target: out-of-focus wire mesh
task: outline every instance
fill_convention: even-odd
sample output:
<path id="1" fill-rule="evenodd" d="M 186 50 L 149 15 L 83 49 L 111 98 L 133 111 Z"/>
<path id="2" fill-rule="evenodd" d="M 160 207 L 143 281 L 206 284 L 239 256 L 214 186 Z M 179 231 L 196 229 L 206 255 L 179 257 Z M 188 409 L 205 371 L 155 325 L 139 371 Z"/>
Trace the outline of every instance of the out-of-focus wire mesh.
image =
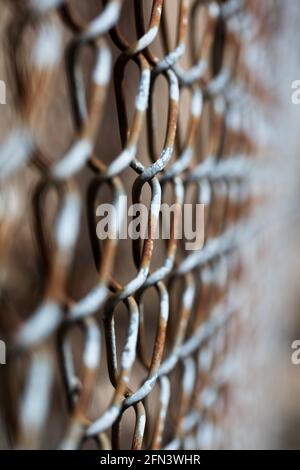
<path id="1" fill-rule="evenodd" d="M 248 319 L 255 316 L 255 305 L 251 304 L 251 283 L 246 285 L 247 262 L 263 255 L 255 242 L 266 220 L 259 216 L 269 195 L 268 174 L 264 174 L 265 109 L 276 100 L 262 78 L 259 49 L 266 47 L 279 22 L 279 7 L 276 1 L 234 0 L 111 0 L 107 1 L 13 0 L 2 2 L 2 68 L 6 70 L 8 104 L 1 119 L 0 177 L 1 183 L 1 334 L 7 345 L 7 365 L 1 368 L 1 445 L 5 448 L 110 448 L 156 449 L 221 448 L 229 445 L 233 424 L 232 411 L 243 413 L 235 401 L 234 380 L 243 365 L 239 344 L 247 337 Z M 185 251 L 185 240 L 154 238 L 161 203 L 205 203 L 205 246 L 197 251 Z M 118 234 L 105 241 L 98 240 L 96 207 L 102 203 L 113 204 L 120 220 L 125 216 L 122 198 L 126 194 L 130 203 L 146 203 L 149 211 L 147 240 L 119 241 Z M 179 222 L 174 214 L 171 236 Z"/>

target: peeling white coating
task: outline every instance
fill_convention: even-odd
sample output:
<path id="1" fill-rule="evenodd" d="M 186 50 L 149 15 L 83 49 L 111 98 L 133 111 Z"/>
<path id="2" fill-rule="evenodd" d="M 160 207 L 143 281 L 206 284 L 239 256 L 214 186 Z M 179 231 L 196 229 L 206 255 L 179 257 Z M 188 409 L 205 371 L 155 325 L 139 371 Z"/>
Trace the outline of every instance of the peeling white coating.
<path id="1" fill-rule="evenodd" d="M 136 432 L 139 437 L 143 436 L 145 431 L 146 420 L 146 416 L 147 415 L 143 414 L 138 417 L 136 425 Z"/>
<path id="2" fill-rule="evenodd" d="M 162 376 L 160 380 L 161 387 L 160 398 L 161 403 L 163 412 L 166 413 L 166 409 L 169 403 L 170 397 L 170 383 L 169 379 L 166 376 Z"/>
<path id="3" fill-rule="evenodd" d="M 164 376 L 160 380 L 160 401 L 159 422 L 159 428 L 158 443 L 160 444 L 162 439 L 162 435 L 164 427 L 164 425 L 167 413 L 168 406 L 170 398 L 170 383 L 168 378 Z"/>
<path id="4" fill-rule="evenodd" d="M 176 76 L 173 72 L 169 71 L 169 75 L 168 73 L 169 79 L 169 91 L 171 100 L 178 103 L 179 101 L 179 87 L 178 80 Z"/>
<path id="5" fill-rule="evenodd" d="M 59 324 L 62 318 L 62 313 L 60 307 L 56 302 L 48 300 L 43 303 L 21 327 L 17 333 L 15 340 L 17 346 L 25 347 L 33 345 L 41 341 L 53 332 Z"/>
<path id="6" fill-rule="evenodd" d="M 86 40 L 92 39 L 100 36 L 111 29 L 115 25 L 118 20 L 120 14 L 121 6 L 120 2 L 115 1 L 113 2 L 111 1 L 105 8 L 101 14 L 90 23 L 86 31 L 82 34 L 81 39 Z"/>
<path id="7" fill-rule="evenodd" d="M 217 392 L 214 388 L 210 387 L 205 387 L 200 396 L 200 401 L 203 405 L 203 407 L 207 408 L 207 409 L 212 407 L 215 403 L 218 397 L 218 393 Z"/>
<path id="8" fill-rule="evenodd" d="M 76 376 L 73 358 L 72 348 L 68 337 L 66 335 L 62 343 L 62 351 L 64 363 L 64 367 L 66 374 L 66 379 L 68 386 L 68 387 L 72 394 L 72 392 L 78 389 L 79 384 L 79 380 Z"/>
<path id="9" fill-rule="evenodd" d="M 183 305 L 186 309 L 190 309 L 192 307 L 195 293 L 195 288 L 192 284 L 192 286 L 188 286 L 187 289 L 185 289 L 183 296 L 183 301 L 182 299 Z"/>
<path id="10" fill-rule="evenodd" d="M 178 347 L 177 350 L 168 356 L 163 362 L 160 367 L 159 372 L 159 376 L 167 375 L 173 368 L 176 364 L 178 359 Z"/>
<path id="11" fill-rule="evenodd" d="M 161 169 L 163 169 L 166 164 L 170 159 L 172 155 L 173 149 L 173 147 L 169 147 L 171 146 L 164 148 L 160 155 L 160 157 L 158 161 L 156 162 L 158 167 Z"/>
<path id="12" fill-rule="evenodd" d="M 191 411 L 189 414 L 184 417 L 183 422 L 183 428 L 185 433 L 188 433 L 194 426 L 198 424 L 201 418 L 200 414 L 199 413 L 195 411 Z"/>
<path id="13" fill-rule="evenodd" d="M 147 109 L 149 97 L 150 83 L 150 78 L 151 76 L 150 69 L 144 69 L 141 74 L 138 93 L 136 97 L 135 104 L 136 109 L 141 112 L 145 111 Z"/>
<path id="14" fill-rule="evenodd" d="M 68 435 L 64 438 L 62 442 L 59 446 L 59 450 L 76 450 L 82 438 L 83 432 L 83 430 L 81 422 L 75 422 L 77 421 L 73 422 L 72 421 L 71 427 L 69 430 Z"/>
<path id="15" fill-rule="evenodd" d="M 111 65 L 112 59 L 110 50 L 106 47 L 101 47 L 98 52 L 96 64 L 93 71 L 92 77 L 93 81 L 96 85 L 103 86 L 107 85 L 109 82 L 111 74 Z"/>
<path id="16" fill-rule="evenodd" d="M 161 193 L 156 193 L 158 194 L 154 194 L 151 203 L 151 211 L 153 211 L 153 214 L 155 218 L 158 218 L 161 206 Z"/>
<path id="17" fill-rule="evenodd" d="M 153 164 L 149 167 L 144 170 L 142 176 L 143 180 L 147 180 L 152 178 L 158 173 L 163 170 L 170 159 L 172 155 L 173 149 L 173 147 L 168 146 L 163 149 L 158 160 Z M 159 191 L 160 190 L 157 190 L 155 195 L 155 199 L 162 197 Z"/>
<path id="18" fill-rule="evenodd" d="M 170 168 L 166 170 L 163 176 L 163 179 L 166 180 L 173 177 L 186 169 L 193 155 L 193 149 L 190 147 L 188 147 L 184 149 L 179 157 Z M 177 185 L 176 188 L 176 193 L 177 199 L 180 205 L 183 201 L 184 197 L 184 190 L 182 186 L 183 185 Z"/>
<path id="19" fill-rule="evenodd" d="M 204 372 L 208 372 L 212 364 L 213 358 L 213 353 L 211 348 L 210 347 L 206 347 L 200 350 L 198 357 L 198 363 L 200 370 Z"/>
<path id="20" fill-rule="evenodd" d="M 122 293 L 120 294 L 120 298 L 123 299 L 129 296 L 141 287 L 145 281 L 149 272 L 149 267 L 144 267 L 146 268 L 141 268 L 137 276 L 124 287 Z"/>
<path id="21" fill-rule="evenodd" d="M 185 50 L 185 45 L 184 43 L 180 43 L 176 48 L 176 49 L 172 51 L 163 59 L 157 64 L 156 69 L 157 71 L 161 71 L 165 70 L 170 67 L 184 54 Z"/>
<path id="22" fill-rule="evenodd" d="M 184 360 L 184 372 L 182 384 L 184 393 L 188 395 L 189 395 L 193 392 L 196 376 L 196 369 L 194 360 L 190 357 Z"/>
<path id="23" fill-rule="evenodd" d="M 122 172 L 131 162 L 135 156 L 137 150 L 136 145 L 131 145 L 124 149 L 120 155 L 110 164 L 106 172 L 107 177 L 111 177 L 116 175 Z"/>
<path id="24" fill-rule="evenodd" d="M 203 97 L 202 93 L 198 88 L 193 94 L 191 102 L 191 113 L 194 117 L 198 117 L 201 115 L 203 107 Z"/>
<path id="25" fill-rule="evenodd" d="M 51 383 L 53 374 L 52 365 L 47 355 L 39 353 L 41 354 L 34 356 L 30 368 L 27 378 L 25 389 L 22 400 L 20 415 L 20 419 L 23 430 L 24 429 L 30 430 L 32 432 L 38 432 L 43 424 L 45 420 L 50 402 Z"/>
<path id="26" fill-rule="evenodd" d="M 55 237 L 58 248 L 62 251 L 66 251 L 70 250 L 74 247 L 77 237 L 79 229 L 81 209 L 81 202 L 79 196 L 76 194 L 67 194 L 63 202 L 63 206 L 60 212 L 56 223 L 55 230 Z"/>
<path id="27" fill-rule="evenodd" d="M 139 319 L 139 315 L 138 311 L 134 311 L 131 316 L 126 339 L 122 354 L 121 361 L 121 368 L 125 370 L 129 370 L 133 364 L 136 354 L 136 347 L 138 332 Z"/>
<path id="28" fill-rule="evenodd" d="M 32 9 L 33 9 L 39 13 L 44 13 L 48 10 L 52 9 L 62 4 L 64 0 L 30 0 L 30 5 Z"/>
<path id="29" fill-rule="evenodd" d="M 163 293 L 160 304 L 160 318 L 164 320 L 166 322 L 168 321 L 169 313 L 169 298 L 168 293 Z"/>
<path id="30" fill-rule="evenodd" d="M 85 344 L 84 352 L 83 357 L 83 361 L 86 367 L 90 369 L 94 369 L 98 366 L 100 358 L 100 332 L 96 324 L 88 326 L 87 332 L 87 336 Z"/>
<path id="31" fill-rule="evenodd" d="M 221 13 L 220 6 L 215 2 L 211 2 L 213 3 L 209 3 L 208 7 L 208 11 L 211 18 L 218 18 L 220 15 L 220 11 Z"/>
<path id="32" fill-rule="evenodd" d="M 147 33 L 138 40 L 134 49 L 134 50 L 135 53 L 139 52 L 148 47 L 155 38 L 157 34 L 158 30 L 158 27 L 156 26 L 152 26 L 147 32 Z"/>
<path id="33" fill-rule="evenodd" d="M 190 337 L 182 346 L 180 352 L 180 356 L 182 357 L 186 357 L 199 347 L 200 344 L 209 337 L 213 330 L 212 331 L 211 325 L 210 323 L 206 323 L 197 329 L 193 336 Z"/>
<path id="34" fill-rule="evenodd" d="M 58 179 L 66 179 L 71 176 L 75 173 L 82 168 L 82 167 L 87 161 L 89 157 L 92 152 L 92 145 L 90 141 L 85 139 L 82 139 L 75 143 L 69 151 L 63 158 L 52 167 L 52 175 Z"/>
<path id="35" fill-rule="evenodd" d="M 134 393 L 129 397 L 125 400 L 126 406 L 132 406 L 133 404 L 138 402 L 145 398 L 153 389 L 155 385 L 157 378 L 157 374 L 154 375 L 154 376 L 146 380 L 143 385 L 139 388 L 137 392 Z"/>
<path id="36" fill-rule="evenodd" d="M 198 80 L 203 76 L 206 71 L 208 67 L 208 62 L 204 59 L 200 59 L 195 65 L 188 70 L 184 70 L 177 64 L 174 65 L 174 69 L 182 82 L 187 85 L 191 84 Z"/>
<path id="37" fill-rule="evenodd" d="M 17 170 L 25 165 L 30 157 L 32 152 L 34 148 L 34 142 L 33 137 L 29 129 L 23 128 L 18 128 L 13 130 L 12 130 L 0 148 L 0 179 L 4 179 L 13 174 Z"/>
<path id="38" fill-rule="evenodd" d="M 208 84 L 207 89 L 208 93 L 212 95 L 216 95 L 221 92 L 227 83 L 230 77 L 230 72 L 226 69 L 224 69 Z"/>
<path id="39" fill-rule="evenodd" d="M 201 196 L 201 202 L 204 204 L 209 204 L 211 200 L 212 195 L 212 191 L 210 183 L 206 180 L 202 181 L 200 186 Z"/>
<path id="40" fill-rule="evenodd" d="M 158 282 L 163 278 L 168 275 L 173 266 L 173 262 L 170 258 L 166 258 L 165 262 L 164 260 L 164 265 L 159 268 L 154 272 L 150 275 L 148 277 L 144 285 L 144 287 L 152 286 Z M 168 294 L 164 293 L 163 297 L 167 295 Z M 165 305 L 163 308 L 165 309 Z"/>
<path id="41" fill-rule="evenodd" d="M 32 61 L 34 65 L 40 69 L 46 69 L 54 67 L 58 62 L 60 58 L 61 53 L 62 39 L 61 31 L 55 24 L 51 23 L 45 23 L 40 26 L 37 37 L 33 45 L 32 52 Z"/>
<path id="42" fill-rule="evenodd" d="M 119 414 L 120 410 L 120 406 L 118 405 L 111 405 L 103 414 L 103 415 L 88 427 L 86 431 L 86 436 L 90 436 L 98 434 L 111 426 L 117 418 Z"/>
<path id="43" fill-rule="evenodd" d="M 107 295 L 108 291 L 107 287 L 103 285 L 100 285 L 95 287 L 84 297 L 74 305 L 70 308 L 68 317 L 71 319 L 77 319 L 91 314 L 96 312 L 101 306 Z"/>
<path id="44" fill-rule="evenodd" d="M 24 208 L 23 202 L 20 197 L 19 193 L 16 190 L 13 185 L 5 185 L 0 191 L 0 221 L 14 220 L 15 218 L 19 216 Z"/>

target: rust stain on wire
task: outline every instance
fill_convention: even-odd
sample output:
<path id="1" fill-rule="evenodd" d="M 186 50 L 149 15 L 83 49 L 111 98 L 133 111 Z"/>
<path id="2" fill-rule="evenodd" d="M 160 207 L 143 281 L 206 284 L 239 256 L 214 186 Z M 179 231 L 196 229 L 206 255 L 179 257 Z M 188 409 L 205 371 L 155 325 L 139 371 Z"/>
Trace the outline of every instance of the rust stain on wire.
<path id="1" fill-rule="evenodd" d="M 240 58 L 243 41 L 243 19 L 252 15 L 251 2 L 240 0 L 178 0 L 132 1 L 137 40 L 131 42 L 121 33 L 120 14 L 128 15 L 122 0 L 99 1 L 98 14 L 88 22 L 83 19 L 71 0 L 29 0 L 24 2 L 10 1 L 13 14 L 9 31 L 11 48 L 10 56 L 17 93 L 17 124 L 0 149 L 1 179 L 8 178 L 32 164 L 40 175 L 31 206 L 34 217 L 33 227 L 47 270 L 43 297 L 30 316 L 15 327 L 9 343 L 11 361 L 25 354 L 30 358 L 23 389 L 18 398 L 17 428 L 12 445 L 16 447 L 39 447 L 39 432 L 45 432 L 46 419 L 51 413 L 51 393 L 57 361 L 68 407 L 68 422 L 58 447 L 62 449 L 78 449 L 91 438 L 99 448 L 119 448 L 123 415 L 130 408 L 134 409 L 135 423 L 132 438 L 132 449 L 185 448 L 190 445 L 201 446 L 198 440 L 203 424 L 218 423 L 218 402 L 223 401 L 221 385 L 214 382 L 214 370 L 226 353 L 227 329 L 239 310 L 232 293 L 237 288 L 240 270 L 239 245 L 242 240 L 244 219 L 249 209 L 252 194 L 247 192 L 247 180 L 252 174 L 251 150 L 255 146 L 240 124 L 238 113 L 240 96 L 234 92 L 237 83 L 247 78 L 246 66 Z M 150 188 L 148 236 L 144 243 L 135 239 L 131 248 L 137 274 L 125 285 L 121 285 L 112 275 L 115 260 L 118 256 L 118 232 L 100 247 L 96 235 L 95 205 L 100 188 L 107 186 L 120 221 L 124 215 L 121 200 L 126 193 L 122 174 L 129 168 L 136 176 L 132 189 L 133 203 L 140 203 L 144 187 Z M 40 149 L 36 136 L 40 108 L 46 104 L 47 84 L 59 61 L 64 56 L 74 122 L 73 138 L 64 154 L 53 163 Z M 190 190 L 195 192 L 194 202 L 207 204 L 204 248 L 188 253 L 174 235 L 180 221 L 175 213 L 160 265 L 154 271 L 151 267 L 160 207 L 167 191 L 171 187 L 173 202 L 182 207 Z M 76 301 L 67 294 L 67 286 L 85 204 L 88 213 L 90 237 L 98 273 L 98 281 L 85 296 Z M 107 165 L 96 150 L 99 128 L 106 119 L 105 106 L 109 85 L 113 81 L 123 150 Z M 147 352 L 147 331 L 145 324 L 144 296 L 149 289 L 157 298 L 156 325 L 151 354 Z M 114 391 L 106 408 L 91 420 L 90 403 L 101 390 L 99 371 L 108 375 Z M 166 80 L 168 105 L 166 126 L 155 109 L 154 92 L 159 78 Z M 131 62 L 138 66 L 139 76 L 130 122 L 125 81 Z M 46 196 L 54 191 L 58 201 L 54 224 L 46 229 L 42 214 Z M 115 319 L 118 304 L 123 304 L 128 314 L 124 345 L 117 344 Z M 69 337 L 73 329 L 79 327 L 84 337 L 77 368 Z M 86 202 L 81 198 L 76 176 L 88 167 L 90 180 Z M 145 164 L 138 158 L 143 125 L 147 125 L 149 163 Z M 89 80 L 85 80 L 81 57 L 88 47 L 93 55 L 93 65 Z M 137 362 L 144 368 L 144 378 L 138 387 L 132 388 L 131 377 Z M 69 30 L 70 39 L 64 51 L 62 45 L 60 23 Z M 30 26 L 35 35 L 28 51 L 22 37 Z M 158 146 L 157 127 L 166 128 L 162 149 Z M 182 112 L 181 95 L 189 95 L 189 111 Z M 167 14 L 167 3 L 177 7 L 177 20 Z M 57 355 L 53 355 L 48 341 L 56 337 Z M 149 398 L 155 393 L 157 407 L 152 410 Z M 105 371 L 101 357 L 104 341 L 106 345 Z M 113 60 L 112 45 L 120 51 L 117 60 Z M 181 128 L 183 119 L 188 123 L 183 138 Z M 162 44 L 160 56 L 155 47 L 158 39 Z M 148 21 L 145 5 L 152 5 Z M 182 60 L 189 56 L 189 66 L 185 67 Z M 99 325 L 104 318 L 104 338 Z M 172 20 L 175 32 L 172 38 L 170 24 Z M 172 385 L 172 373 L 176 383 Z"/>

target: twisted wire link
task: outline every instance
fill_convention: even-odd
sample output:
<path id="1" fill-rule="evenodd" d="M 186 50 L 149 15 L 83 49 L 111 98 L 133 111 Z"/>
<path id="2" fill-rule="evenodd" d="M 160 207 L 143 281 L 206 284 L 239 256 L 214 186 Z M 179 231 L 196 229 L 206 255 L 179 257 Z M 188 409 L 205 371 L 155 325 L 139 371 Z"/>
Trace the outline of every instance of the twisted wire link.
<path id="1" fill-rule="evenodd" d="M 255 144 L 247 130 L 247 109 L 243 106 L 248 84 L 248 70 L 243 58 L 245 23 L 251 20 L 254 25 L 259 21 L 251 7 L 253 2 L 244 0 L 174 0 L 133 1 L 109 0 L 97 3 L 97 14 L 89 20 L 83 19 L 73 0 L 10 0 L 9 49 L 10 65 L 15 91 L 16 123 L 0 146 L 0 174 L 3 181 L 32 168 L 38 178 L 30 205 L 33 231 L 44 267 L 41 300 L 32 312 L 18 321 L 8 335 L 11 362 L 28 355 L 24 387 L 18 396 L 19 416 L 14 432 L 12 447 L 39 447 L 42 433 L 57 415 L 52 413 L 51 395 L 58 376 L 64 386 L 66 418 L 60 441 L 50 445 L 63 449 L 77 449 L 92 442 L 99 448 L 121 448 L 123 423 L 128 409 L 134 409 L 134 429 L 125 428 L 131 448 L 172 449 L 205 446 L 222 426 L 222 415 L 226 413 L 227 379 L 221 366 L 231 346 L 231 325 L 236 323 L 243 301 L 238 293 L 242 268 L 242 247 L 250 235 L 249 222 L 252 207 L 251 180 L 256 178 Z M 107 188 L 119 222 L 126 218 L 123 199 L 127 192 L 123 173 L 129 169 L 135 178 L 131 189 L 133 204 L 139 204 L 146 189 L 150 191 L 147 239 L 132 240 L 132 252 L 136 273 L 124 284 L 117 280 L 114 267 L 119 255 L 119 225 L 107 240 L 100 244 L 96 234 L 96 205 L 103 187 Z M 64 62 L 73 120 L 73 138 L 65 145 L 66 151 L 52 159 L 39 143 L 40 111 L 51 107 L 47 94 L 54 72 Z M 176 238 L 181 211 L 173 213 L 169 239 L 161 250 L 159 266 L 153 267 L 160 207 L 171 190 L 173 204 L 181 210 L 184 203 L 205 204 L 205 240 L 202 249 L 186 251 L 184 241 Z M 69 294 L 68 286 L 77 247 L 81 243 L 80 228 L 87 213 L 90 241 L 97 271 L 97 283 L 77 301 Z M 107 119 L 106 104 L 113 81 L 122 149 L 106 164 L 101 153 L 107 142 L 99 142 L 99 131 Z M 166 80 L 168 109 L 165 124 L 154 99 L 161 80 Z M 129 103 L 128 81 L 131 63 L 137 67 L 139 76 L 133 103 Z M 101 389 L 101 373 L 109 377 L 113 391 L 106 407 L 97 407 L 106 391 Z M 123 345 L 117 338 L 119 305 L 125 306 L 127 317 Z M 135 25 L 135 41 L 128 40 L 122 30 L 122 23 L 130 14 Z M 89 180 L 86 200 L 82 195 L 79 176 L 84 173 Z M 47 203 L 55 195 L 53 220 L 49 223 L 46 214 Z M 89 49 L 93 62 L 88 78 L 83 60 Z M 156 321 L 153 340 L 148 340 L 148 316 Z M 134 380 L 138 363 L 144 372 L 137 387 Z M 74 350 L 72 338 L 77 330 L 83 339 Z M 164 129 L 163 144 L 159 149 L 158 128 Z M 157 299 L 149 306 L 147 291 Z M 188 96 L 188 109 L 184 109 L 183 96 Z M 66 30 L 69 38 L 65 47 L 63 40 Z M 116 129 L 112 129 L 112 139 L 118 139 Z M 30 29 L 31 43 L 24 39 Z M 144 127 L 147 131 L 147 145 L 143 136 Z M 156 397 L 155 408 L 151 403 L 152 395 Z M 106 344 L 106 356 L 101 345 Z"/>

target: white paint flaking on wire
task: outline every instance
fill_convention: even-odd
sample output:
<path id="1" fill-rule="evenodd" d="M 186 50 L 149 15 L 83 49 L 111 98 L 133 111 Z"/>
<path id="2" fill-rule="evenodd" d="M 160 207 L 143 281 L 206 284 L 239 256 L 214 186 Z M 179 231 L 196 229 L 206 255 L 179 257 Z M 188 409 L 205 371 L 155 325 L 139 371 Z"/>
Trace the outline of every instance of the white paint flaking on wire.
<path id="1" fill-rule="evenodd" d="M 92 145 L 90 141 L 85 139 L 82 139 L 75 143 L 63 158 L 62 160 L 55 164 L 52 168 L 52 173 L 56 178 L 61 179 L 66 179 L 71 176 L 83 167 L 83 166 L 87 161 L 91 154 L 92 150 Z"/>
<path id="2" fill-rule="evenodd" d="M 90 23 L 87 29 L 81 36 L 81 40 L 86 40 L 93 39 L 102 35 L 107 32 L 115 25 L 118 20 L 120 14 L 121 6 L 120 1 L 111 1 L 104 9 L 102 13 Z"/>
<path id="3" fill-rule="evenodd" d="M 138 111 L 142 112 L 146 110 L 148 105 L 149 96 L 150 84 L 150 80 L 151 74 L 150 69 L 144 69 L 141 74 L 138 93 L 136 97 L 135 106 Z"/>
<path id="4" fill-rule="evenodd" d="M 51 389 L 51 384 L 53 372 L 52 369 L 52 365 L 48 357 L 45 353 L 34 356 L 27 377 L 25 389 L 23 396 L 20 413 L 20 420 L 22 424 L 22 428 L 31 432 L 38 432 L 43 424 L 46 417 L 48 408 L 50 403 L 49 401 Z"/>
<path id="5" fill-rule="evenodd" d="M 217 18 L 219 17 L 221 12 L 220 7 L 216 2 L 211 2 L 213 3 L 209 3 L 208 7 L 208 11 L 211 18 Z"/>
<path id="6" fill-rule="evenodd" d="M 58 62 L 60 58 L 62 42 L 62 37 L 60 29 L 54 24 L 50 23 L 41 24 L 37 37 L 34 42 L 32 52 L 32 59 L 33 63 L 37 68 L 42 69 L 49 69 L 54 67 Z"/>
<path id="7" fill-rule="evenodd" d="M 184 393 L 189 396 L 192 392 L 193 391 L 196 377 L 196 369 L 194 360 L 190 357 L 189 357 L 185 359 L 184 364 L 184 371 L 182 383 Z"/>
<path id="8" fill-rule="evenodd" d="M 96 85 L 103 86 L 107 85 L 109 82 L 111 74 L 111 65 L 112 59 L 110 50 L 106 47 L 102 46 L 99 50 L 97 56 L 97 60 L 93 72 L 92 77 L 93 81 Z"/>
<path id="9" fill-rule="evenodd" d="M 129 325 L 126 339 L 121 358 L 121 368 L 125 370 L 129 370 L 133 364 L 136 354 L 136 346 L 138 333 L 139 317 L 138 311 L 134 311 L 131 316 Z"/>
<path id="10" fill-rule="evenodd" d="M 108 291 L 107 287 L 103 285 L 100 285 L 95 287 L 84 297 L 74 305 L 70 308 L 68 318 L 72 320 L 78 319 L 84 316 L 87 316 L 96 312 L 101 306 L 105 299 L 107 295 Z"/>
<path id="11" fill-rule="evenodd" d="M 136 145 L 131 145 L 127 147 L 121 152 L 121 153 L 109 166 L 106 172 L 106 176 L 111 178 L 112 177 L 122 172 L 131 162 L 134 158 L 137 150 Z"/>
<path id="12" fill-rule="evenodd" d="M 120 405 L 111 405 L 103 414 L 100 418 L 95 421 L 87 428 L 86 433 L 87 436 L 90 436 L 98 434 L 111 426 L 117 418 L 119 414 L 120 410 Z"/>
<path id="13" fill-rule="evenodd" d="M 169 89 L 170 99 L 175 102 L 178 103 L 180 94 L 179 93 L 179 87 L 178 80 L 174 72 L 170 71 L 169 71 L 168 75 L 169 79 Z"/>
<path id="14" fill-rule="evenodd" d="M 59 324 L 62 318 L 62 313 L 60 307 L 56 302 L 48 300 L 43 303 L 21 327 L 17 333 L 16 338 L 16 345 L 18 346 L 25 347 L 33 345 L 41 341 L 52 333 Z"/>
<path id="15" fill-rule="evenodd" d="M 0 178 L 1 180 L 10 176 L 15 172 L 26 164 L 32 153 L 34 148 L 34 142 L 32 134 L 30 130 L 25 128 L 17 128 L 12 130 L 0 148 Z"/>
<path id="16" fill-rule="evenodd" d="M 163 59 L 157 65 L 155 69 L 157 72 L 161 72 L 165 70 L 174 65 L 179 58 L 184 54 L 185 50 L 185 44 L 181 43 L 176 47 L 176 49 L 172 51 Z"/>
<path id="17" fill-rule="evenodd" d="M 134 49 L 134 53 L 137 53 L 143 50 L 149 46 L 155 38 L 157 34 L 158 30 L 158 26 L 154 26 L 150 28 L 145 35 L 140 38 L 137 42 Z"/>
<path id="18" fill-rule="evenodd" d="M 156 383 L 157 378 L 157 374 L 156 374 L 148 379 L 147 379 L 137 392 L 133 393 L 130 397 L 127 398 L 125 402 L 126 406 L 131 406 L 136 403 L 144 399 L 153 389 Z"/>
<path id="19" fill-rule="evenodd" d="M 141 437 L 142 436 L 144 435 L 146 423 L 146 416 L 147 415 L 143 414 L 138 417 L 136 425 L 136 431 L 137 435 Z"/>
<path id="20" fill-rule="evenodd" d="M 164 292 L 162 295 L 160 305 L 160 317 L 163 321 L 167 323 L 169 315 L 169 296 L 167 292 Z"/>
<path id="21" fill-rule="evenodd" d="M 86 340 L 85 344 L 83 357 L 83 361 L 86 367 L 90 369 L 94 369 L 98 366 L 100 358 L 100 331 L 95 323 L 88 326 Z"/>
<path id="22" fill-rule="evenodd" d="M 194 117 L 198 117 L 201 115 L 203 107 L 203 97 L 202 93 L 198 88 L 193 94 L 191 102 L 191 113 Z"/>
<path id="23" fill-rule="evenodd" d="M 53 9 L 58 6 L 62 4 L 64 0 L 30 0 L 30 5 L 32 9 L 41 14 L 42 13 L 46 13 L 48 10 Z"/>
<path id="24" fill-rule="evenodd" d="M 65 198 L 63 202 L 63 206 L 59 214 L 55 228 L 55 236 L 56 242 L 60 250 L 65 251 L 69 251 L 74 247 L 77 237 L 80 223 L 81 205 L 80 197 L 76 194 L 68 194 Z"/>

